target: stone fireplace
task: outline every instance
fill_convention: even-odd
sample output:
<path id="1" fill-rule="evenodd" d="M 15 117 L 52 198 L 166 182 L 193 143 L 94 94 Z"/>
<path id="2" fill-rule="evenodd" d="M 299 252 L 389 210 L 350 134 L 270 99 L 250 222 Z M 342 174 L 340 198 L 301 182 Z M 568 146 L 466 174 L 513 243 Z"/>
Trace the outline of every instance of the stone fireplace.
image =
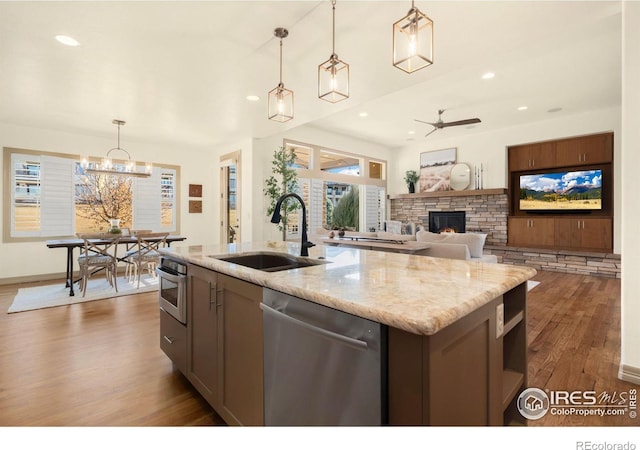
<path id="1" fill-rule="evenodd" d="M 465 211 L 446 211 L 442 212 L 438 211 L 429 211 L 428 220 L 428 231 L 434 233 L 446 232 L 465 233 L 466 225 L 466 215 Z"/>
<path id="2" fill-rule="evenodd" d="M 488 190 L 448 191 L 430 193 L 404 194 L 390 197 L 390 219 L 405 222 L 413 222 L 422 226 L 427 230 L 429 226 L 429 212 L 465 212 L 465 232 L 487 233 L 486 245 L 506 245 L 507 241 L 508 198 L 506 189 L 490 189 Z"/>

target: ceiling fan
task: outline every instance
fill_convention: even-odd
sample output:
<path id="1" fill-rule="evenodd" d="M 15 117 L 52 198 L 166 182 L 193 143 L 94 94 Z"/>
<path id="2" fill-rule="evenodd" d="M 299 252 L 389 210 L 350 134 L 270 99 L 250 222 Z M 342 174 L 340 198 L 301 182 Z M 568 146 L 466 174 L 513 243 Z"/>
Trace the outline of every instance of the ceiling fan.
<path id="1" fill-rule="evenodd" d="M 414 119 L 415 121 L 428 124 L 435 128 L 424 136 L 426 137 L 439 129 L 442 129 L 447 127 L 473 124 L 482 122 L 479 118 L 474 118 L 456 121 L 450 122 L 444 122 L 441 117 L 445 110 L 441 109 L 442 110 L 438 110 L 438 121 L 434 123 L 423 121 L 418 119 Z"/>

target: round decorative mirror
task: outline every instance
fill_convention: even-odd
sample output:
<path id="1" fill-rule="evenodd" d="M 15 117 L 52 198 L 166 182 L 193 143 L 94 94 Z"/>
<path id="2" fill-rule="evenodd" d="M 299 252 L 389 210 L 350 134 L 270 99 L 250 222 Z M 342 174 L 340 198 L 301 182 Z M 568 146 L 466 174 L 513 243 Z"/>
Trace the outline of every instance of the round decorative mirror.
<path id="1" fill-rule="evenodd" d="M 459 191 L 460 190 L 464 190 L 468 188 L 470 184 L 471 180 L 471 171 L 469 166 L 465 163 L 458 163 L 453 166 L 450 172 L 450 185 L 451 189 Z"/>

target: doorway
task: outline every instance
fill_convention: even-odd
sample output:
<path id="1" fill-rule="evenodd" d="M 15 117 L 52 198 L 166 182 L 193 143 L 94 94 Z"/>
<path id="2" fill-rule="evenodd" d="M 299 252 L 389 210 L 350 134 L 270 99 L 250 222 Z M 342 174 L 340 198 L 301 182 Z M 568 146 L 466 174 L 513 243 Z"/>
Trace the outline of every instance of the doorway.
<path id="1" fill-rule="evenodd" d="M 236 151 L 228 154 L 222 155 L 220 159 L 220 188 L 221 196 L 220 227 L 221 225 L 220 235 L 222 244 L 227 244 L 240 242 L 241 231 L 240 222 L 240 151 Z"/>

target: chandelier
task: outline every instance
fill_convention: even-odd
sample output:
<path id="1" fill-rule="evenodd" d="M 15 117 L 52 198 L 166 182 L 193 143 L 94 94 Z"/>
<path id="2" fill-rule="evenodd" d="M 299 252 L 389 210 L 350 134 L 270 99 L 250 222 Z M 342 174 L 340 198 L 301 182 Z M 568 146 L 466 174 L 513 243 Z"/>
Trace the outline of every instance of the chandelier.
<path id="1" fill-rule="evenodd" d="M 414 4 L 412 0 L 412 6 L 407 15 L 393 24 L 393 65 L 398 68 L 408 73 L 411 73 L 428 66 L 433 63 L 433 21 L 419 10 Z"/>
<path id="2" fill-rule="evenodd" d="M 136 162 L 132 160 L 128 151 L 120 147 L 120 127 L 125 125 L 125 121 L 115 119 L 111 122 L 118 126 L 117 147 L 109 149 L 106 154 L 99 164 L 89 162 L 88 158 L 83 158 L 81 162 L 82 167 L 86 173 L 104 174 L 120 176 L 141 177 L 149 177 L 152 172 L 152 163 L 146 163 L 143 171 L 137 171 Z M 123 164 L 114 161 L 110 156 L 113 151 L 119 151 L 125 154 L 127 158 Z"/>

